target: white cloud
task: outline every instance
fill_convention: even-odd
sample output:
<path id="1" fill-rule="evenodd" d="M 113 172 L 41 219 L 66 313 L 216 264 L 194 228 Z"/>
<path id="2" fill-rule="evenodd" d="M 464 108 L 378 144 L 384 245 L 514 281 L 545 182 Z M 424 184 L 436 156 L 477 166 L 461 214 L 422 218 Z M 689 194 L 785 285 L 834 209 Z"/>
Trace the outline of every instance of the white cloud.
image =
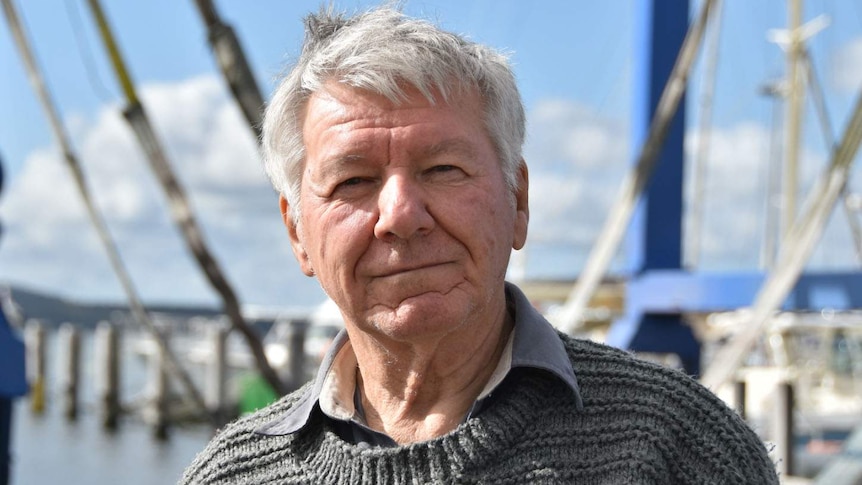
<path id="1" fill-rule="evenodd" d="M 530 169 L 531 191 L 531 224 L 526 255 L 518 255 L 517 262 L 527 265 L 527 275 L 550 277 L 574 277 L 581 268 L 598 235 L 617 193 L 631 156 L 627 128 L 620 122 L 605 119 L 585 108 L 566 100 L 545 100 L 530 115 L 530 136 L 525 152 Z M 751 122 L 741 123 L 712 132 L 706 171 L 706 184 L 703 189 L 704 211 L 700 235 L 701 247 L 699 268 L 711 270 L 756 270 L 760 263 L 760 250 L 764 236 L 770 133 L 767 128 Z M 857 263 L 844 214 L 833 218 L 808 267 L 819 269 L 856 267 Z M 814 181 L 824 168 L 827 161 L 824 154 L 804 149 L 801 154 L 799 204 L 801 206 Z M 687 161 L 692 162 L 698 141 L 697 132 L 689 131 L 686 145 Z M 692 205 L 692 172 L 687 167 L 686 208 Z M 857 173 L 851 187 L 862 187 L 862 174 Z"/>
<path id="2" fill-rule="evenodd" d="M 175 171 L 188 193 L 207 241 L 244 303 L 278 306 L 314 305 L 324 298 L 316 283 L 304 277 L 296 267 L 278 212 L 276 198 L 259 165 L 254 139 L 239 111 L 217 77 L 200 77 L 179 83 L 144 86 L 141 91 L 145 107 Z M 169 215 L 164 196 L 125 121 L 116 107 L 105 107 L 92 122 L 73 115 L 76 146 L 89 183 L 142 296 L 146 301 L 218 302 L 215 295 L 191 259 Z M 124 298 L 83 210 L 83 205 L 58 151 L 45 149 L 32 154 L 0 203 L 0 216 L 6 228 L 0 250 L 0 279 L 76 298 L 114 300 Z"/>
<path id="3" fill-rule="evenodd" d="M 744 123 L 725 130 L 714 130 L 710 137 L 710 151 L 704 171 L 705 179 L 701 186 L 702 209 L 699 235 L 700 249 L 697 260 L 700 268 L 751 269 L 757 267 L 759 254 L 758 250 L 766 202 L 762 198 L 766 184 L 766 162 L 768 158 L 768 134 L 759 125 Z M 700 138 L 696 132 L 690 132 L 686 144 L 688 161 L 693 161 Z M 691 170 L 687 174 L 687 207 L 693 207 L 693 174 Z M 694 214 L 688 211 L 689 223 Z M 692 231 L 692 225 L 687 225 L 686 230 Z"/>
<path id="4" fill-rule="evenodd" d="M 750 122 L 744 122 L 729 128 L 714 131 L 711 136 L 709 158 L 707 162 L 701 235 L 701 250 L 698 267 L 705 269 L 738 270 L 753 270 L 761 266 L 761 252 L 768 224 L 780 225 L 780 193 L 783 183 L 779 173 L 776 199 L 772 203 L 772 221 L 767 220 L 767 198 L 770 133 L 766 128 Z M 841 217 L 833 217 L 808 265 L 812 269 L 849 269 L 858 264 L 848 241 L 850 237 L 849 227 L 842 213 Z M 800 153 L 799 186 L 797 198 L 797 214 L 803 214 L 805 202 L 814 182 L 825 169 L 828 162 L 825 154 L 804 148 Z M 698 140 L 698 134 L 691 132 L 687 141 L 687 154 L 689 161 L 693 159 Z M 687 193 L 689 208 L 692 204 L 691 173 Z M 862 177 L 857 173 L 849 185 L 858 187 Z M 836 213 L 840 214 L 841 208 L 837 206 Z"/>
<path id="5" fill-rule="evenodd" d="M 862 37 L 858 37 L 844 45 L 838 50 L 832 63 L 832 78 L 835 84 L 836 88 L 847 93 L 857 93 L 862 87 Z"/>
<path id="6" fill-rule="evenodd" d="M 565 99 L 547 99 L 538 103 L 529 115 L 528 140 L 524 153 L 530 170 L 530 202 L 531 216 L 528 243 L 521 258 L 528 263 L 527 275 L 537 277 L 570 277 L 576 274 L 595 239 L 616 192 L 623 173 L 627 166 L 628 148 L 626 128 L 622 123 L 604 118 L 586 107 Z"/>

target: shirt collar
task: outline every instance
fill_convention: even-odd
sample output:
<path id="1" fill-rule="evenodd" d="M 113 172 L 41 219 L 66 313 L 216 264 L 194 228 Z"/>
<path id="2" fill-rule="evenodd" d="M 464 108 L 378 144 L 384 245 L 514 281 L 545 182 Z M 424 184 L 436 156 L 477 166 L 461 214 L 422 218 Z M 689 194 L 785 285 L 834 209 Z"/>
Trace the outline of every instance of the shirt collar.
<path id="1" fill-rule="evenodd" d="M 256 430 L 256 433 L 266 435 L 283 435 L 295 433 L 304 427 L 309 420 L 313 410 L 317 403 L 325 382 L 326 376 L 330 371 L 337 356 L 342 347 L 348 342 L 348 337 L 346 332 L 343 328 L 335 337 L 324 357 L 311 387 L 307 387 L 290 409 L 281 417 L 268 423 Z"/>
<path id="2" fill-rule="evenodd" d="M 498 386 L 513 368 L 534 368 L 549 372 L 565 383 L 573 393 L 578 411 L 583 409 L 581 394 L 570 360 L 556 331 L 532 305 L 520 289 L 510 283 L 506 283 L 507 302 L 514 307 L 514 329 L 498 365 L 478 399 L 484 399 Z M 351 396 L 355 385 L 355 374 L 349 367 L 355 368 L 356 362 L 346 331 L 342 330 L 336 337 L 323 359 L 312 386 L 306 389 L 295 404 L 281 417 L 259 428 L 256 432 L 265 435 L 282 435 L 296 433 L 307 424 L 316 405 L 321 406 L 321 393 L 325 393 L 325 414 L 337 419 L 350 419 L 354 411 L 352 401 L 338 397 Z"/>
<path id="3" fill-rule="evenodd" d="M 567 384 L 574 396 L 578 410 L 583 410 L 582 398 L 572 364 L 566 352 L 562 341 L 556 330 L 533 306 L 521 290 L 512 284 L 506 283 L 507 300 L 514 303 L 515 311 L 515 321 L 512 358 L 512 368 L 525 367 L 537 368 L 550 372 Z"/>

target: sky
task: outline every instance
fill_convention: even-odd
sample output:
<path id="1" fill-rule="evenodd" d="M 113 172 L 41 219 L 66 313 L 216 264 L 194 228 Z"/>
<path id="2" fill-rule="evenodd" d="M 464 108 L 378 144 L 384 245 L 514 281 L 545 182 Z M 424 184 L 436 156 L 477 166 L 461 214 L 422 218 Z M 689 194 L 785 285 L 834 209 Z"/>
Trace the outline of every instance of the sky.
<path id="1" fill-rule="evenodd" d="M 536 278 L 574 278 L 580 270 L 637 149 L 630 141 L 633 56 L 638 52 L 634 31 L 637 1 L 406 0 L 403 10 L 510 53 L 527 110 L 529 135 L 524 154 L 530 169 L 530 232 L 526 248 L 513 256 L 513 273 Z M 326 298 L 315 281 L 302 275 L 293 258 L 279 214 L 276 195 L 263 174 L 253 136 L 228 91 L 208 46 L 204 26 L 193 1 L 153 0 L 145 2 L 103 2 L 104 9 L 139 94 L 176 173 L 187 190 L 207 240 L 244 305 L 271 308 L 313 307 Z M 16 2 L 16 6 L 90 185 L 140 295 L 148 303 L 215 304 L 219 301 L 192 260 L 171 220 L 163 195 L 120 112 L 125 103 L 84 0 Z M 690 83 L 686 107 L 686 164 L 695 163 L 698 144 L 708 128 L 710 152 L 705 160 L 703 211 L 696 269 L 711 271 L 757 270 L 769 208 L 777 203 L 766 196 L 771 140 L 781 129 L 777 100 L 761 94 L 763 86 L 783 79 L 786 67 L 784 52 L 767 38 L 767 32 L 787 26 L 786 2 L 753 2 L 723 1 L 711 121 L 701 124 L 708 62 L 703 48 Z M 0 150 L 5 176 L 0 202 L 0 282 L 90 303 L 123 301 L 123 293 L 87 217 L 5 24 L 0 31 Z M 830 25 L 808 43 L 835 137 L 839 137 L 862 86 L 862 6 L 854 0 L 811 0 L 804 3 L 804 22 L 826 15 Z M 265 98 L 300 49 L 302 17 L 320 6 L 317 1 L 215 1 L 222 19 L 236 30 Z M 808 267 L 814 269 L 851 269 L 859 266 L 845 214 L 837 210 Z M 809 100 L 802 144 L 800 198 L 827 164 L 828 150 Z M 335 6 L 353 11 L 374 4 L 366 1 L 334 1 Z M 692 207 L 693 170 L 687 168 L 686 203 Z M 862 176 L 855 170 L 848 190 L 862 194 Z M 700 1 L 692 1 L 692 14 L 700 8 Z"/>

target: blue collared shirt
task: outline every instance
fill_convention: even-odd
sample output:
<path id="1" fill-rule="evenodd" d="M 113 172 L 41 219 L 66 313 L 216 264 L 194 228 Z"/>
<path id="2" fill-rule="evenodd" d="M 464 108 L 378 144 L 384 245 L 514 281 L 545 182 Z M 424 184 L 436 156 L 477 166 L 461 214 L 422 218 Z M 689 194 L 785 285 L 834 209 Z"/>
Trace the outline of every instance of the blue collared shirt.
<path id="1" fill-rule="evenodd" d="M 366 426 L 360 400 L 355 390 L 355 370 L 356 361 L 346 331 L 342 330 L 336 337 L 323 360 L 313 384 L 304 393 L 285 415 L 257 430 L 258 434 L 271 435 L 291 434 L 303 429 L 314 412 L 320 412 L 328 419 L 341 438 L 355 444 L 364 443 L 376 446 L 397 446 L 396 442 L 387 435 Z M 514 310 L 514 327 L 499 362 L 488 383 L 471 408 L 464 420 L 476 417 L 485 409 L 493 405 L 494 392 L 506 379 L 513 369 L 518 368 L 550 373 L 568 386 L 574 395 L 578 409 L 582 409 L 582 401 L 576 377 L 562 343 L 554 328 L 535 310 L 521 290 L 506 282 L 506 295 L 509 308 Z"/>

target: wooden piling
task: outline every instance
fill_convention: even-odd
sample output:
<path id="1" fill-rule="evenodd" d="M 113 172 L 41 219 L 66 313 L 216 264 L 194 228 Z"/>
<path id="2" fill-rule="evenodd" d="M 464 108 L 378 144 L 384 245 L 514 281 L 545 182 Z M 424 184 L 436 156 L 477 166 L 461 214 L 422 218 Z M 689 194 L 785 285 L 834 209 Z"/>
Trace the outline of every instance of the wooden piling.
<path id="1" fill-rule="evenodd" d="M 42 414 L 45 409 L 45 385 L 46 381 L 45 370 L 45 344 L 46 332 L 41 322 L 37 320 L 29 320 L 25 325 L 24 335 L 26 350 L 26 368 L 27 378 L 30 388 L 30 402 L 31 412 L 38 414 Z"/>
<path id="2" fill-rule="evenodd" d="M 224 424 L 228 418 L 227 414 L 228 410 L 226 404 L 227 386 L 226 341 L 229 331 L 224 325 L 215 324 L 207 328 L 207 336 L 208 346 L 212 352 L 212 358 L 208 363 L 206 375 L 205 396 L 205 401 L 208 409 L 212 414 L 218 426 Z"/>
<path id="3" fill-rule="evenodd" d="M 154 437 L 160 440 L 168 439 L 168 405 L 169 385 L 166 360 L 167 358 L 164 347 L 158 346 L 154 356 L 149 360 L 150 372 L 150 404 L 149 408 L 150 422 Z M 162 329 L 165 340 L 168 341 L 168 330 Z"/>
<path id="4" fill-rule="evenodd" d="M 291 321 L 290 332 L 288 338 L 288 363 L 287 367 L 289 374 L 288 386 L 290 390 L 298 389 L 305 381 L 306 354 L 304 348 L 306 334 L 309 324 L 307 320 L 301 319 Z"/>
<path id="5" fill-rule="evenodd" d="M 103 427 L 109 430 L 113 430 L 117 428 L 120 411 L 120 393 L 119 389 L 120 375 L 119 342 L 118 333 L 115 327 L 108 322 L 102 321 L 97 326 L 94 336 L 94 353 L 96 369 L 96 386 L 97 398 L 100 404 L 100 419 Z"/>
<path id="6" fill-rule="evenodd" d="M 734 408 L 744 421 L 746 418 L 746 381 L 743 379 L 738 379 L 733 383 L 734 393 Z"/>
<path id="7" fill-rule="evenodd" d="M 780 476 L 792 476 L 794 471 L 794 391 L 792 383 L 786 380 L 778 383 L 776 390 L 775 408 L 774 442 L 775 441 L 778 460 L 777 467 Z"/>
<path id="8" fill-rule="evenodd" d="M 63 408 L 63 413 L 66 419 L 73 421 L 77 419 L 78 412 L 80 369 L 80 333 L 77 327 L 70 323 L 66 322 L 59 327 L 57 343 L 58 347 L 57 373 Z"/>

